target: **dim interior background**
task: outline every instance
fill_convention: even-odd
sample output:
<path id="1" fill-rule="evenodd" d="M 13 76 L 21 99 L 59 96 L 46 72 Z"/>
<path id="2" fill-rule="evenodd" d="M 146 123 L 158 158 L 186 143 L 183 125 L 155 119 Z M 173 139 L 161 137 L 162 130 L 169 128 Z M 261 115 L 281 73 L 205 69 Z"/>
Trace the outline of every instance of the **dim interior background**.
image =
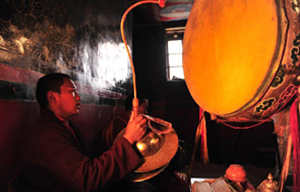
<path id="1" fill-rule="evenodd" d="M 52 72 L 61 72 L 69 74 L 76 83 L 82 100 L 81 113 L 73 119 L 83 133 L 85 141 L 89 143 L 111 115 L 123 112 L 122 104 L 127 95 L 132 93 L 132 74 L 127 54 L 121 36 L 119 26 L 121 18 L 126 9 L 136 1 L 104 0 L 1 0 L 0 4 L 0 171 L 0 191 L 6 191 L 8 182 L 18 169 L 18 145 L 24 133 L 30 130 L 39 115 L 39 107 L 35 98 L 35 86 L 38 79 L 45 74 Z M 192 149 L 199 116 L 199 108 L 190 95 L 184 80 L 180 79 L 169 81 L 167 75 L 167 58 L 166 43 L 169 36 L 166 29 L 175 28 L 183 29 L 193 1 L 178 1 L 173 5 L 171 0 L 165 9 L 159 9 L 158 5 L 141 6 L 128 15 L 125 24 L 126 39 L 133 57 L 137 79 L 137 90 L 148 97 L 150 102 L 149 115 L 171 122 L 181 141 L 186 142 Z M 273 132 L 273 122 L 268 122 L 252 129 L 246 130 L 236 130 L 209 120 L 208 125 L 208 144 L 210 159 L 212 163 L 227 165 L 231 163 L 248 164 L 265 167 L 275 167 L 275 152 L 276 144 Z M 183 10 L 181 15 L 172 14 L 177 8 Z M 268 153 L 264 153 L 262 149 L 272 149 Z M 196 160 L 200 161 L 198 149 Z"/>

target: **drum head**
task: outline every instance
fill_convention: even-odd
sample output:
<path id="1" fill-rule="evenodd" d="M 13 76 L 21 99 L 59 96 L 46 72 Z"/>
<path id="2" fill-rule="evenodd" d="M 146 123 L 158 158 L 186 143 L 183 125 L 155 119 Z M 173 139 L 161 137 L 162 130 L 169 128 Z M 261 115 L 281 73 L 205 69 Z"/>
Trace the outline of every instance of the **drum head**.
<path id="1" fill-rule="evenodd" d="M 193 5 L 186 27 L 183 44 L 183 66 L 185 79 L 189 90 L 196 103 L 205 110 L 213 114 L 224 116 L 229 116 L 247 108 L 255 103 L 265 93 L 272 81 L 280 65 L 281 53 L 283 49 L 285 35 L 283 35 L 287 28 L 285 17 L 282 10 L 279 8 L 279 1 L 244 0 L 232 0 L 228 1 L 220 0 L 196 0 Z"/>

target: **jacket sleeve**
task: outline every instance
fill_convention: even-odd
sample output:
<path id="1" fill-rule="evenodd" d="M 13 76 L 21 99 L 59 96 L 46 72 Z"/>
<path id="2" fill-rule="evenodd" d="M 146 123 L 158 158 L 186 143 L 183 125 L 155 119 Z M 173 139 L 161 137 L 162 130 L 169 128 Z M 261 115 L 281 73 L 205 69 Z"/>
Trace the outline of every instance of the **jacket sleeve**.
<path id="1" fill-rule="evenodd" d="M 113 144 L 111 148 L 100 156 L 95 158 L 91 159 L 80 152 L 78 148 L 74 147 L 70 141 L 65 135 L 49 132 L 39 136 L 38 140 L 33 148 L 32 154 L 34 154 L 31 161 L 35 161 L 35 164 L 49 172 L 58 181 L 74 191 L 96 191 L 104 188 L 118 181 L 141 165 L 143 161 L 138 155 L 129 142 L 123 137 Z"/>

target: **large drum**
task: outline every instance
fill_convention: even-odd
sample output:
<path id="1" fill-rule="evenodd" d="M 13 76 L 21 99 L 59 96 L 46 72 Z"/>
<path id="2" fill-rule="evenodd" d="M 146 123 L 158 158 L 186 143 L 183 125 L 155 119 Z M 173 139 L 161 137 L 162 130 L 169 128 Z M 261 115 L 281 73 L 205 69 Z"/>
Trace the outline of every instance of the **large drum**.
<path id="1" fill-rule="evenodd" d="M 186 83 L 193 98 L 199 106 L 209 113 L 217 115 L 219 118 L 239 122 L 244 121 L 263 120 L 268 118 L 283 106 L 294 94 L 298 89 L 294 82 L 299 72 L 299 45 L 300 41 L 299 16 L 299 8 L 298 1 L 284 0 L 202 0 L 195 0 L 186 25 L 183 44 L 183 66 Z"/>

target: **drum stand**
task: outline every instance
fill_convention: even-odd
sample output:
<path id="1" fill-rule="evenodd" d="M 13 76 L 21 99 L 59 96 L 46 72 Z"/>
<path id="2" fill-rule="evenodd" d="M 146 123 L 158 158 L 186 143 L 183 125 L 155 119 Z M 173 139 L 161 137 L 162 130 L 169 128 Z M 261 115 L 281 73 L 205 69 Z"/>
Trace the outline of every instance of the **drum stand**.
<path id="1" fill-rule="evenodd" d="M 195 158 L 195 156 L 200 139 L 201 137 L 201 157 L 204 163 L 207 163 L 209 160 L 207 147 L 206 129 L 205 112 L 200 108 L 199 114 L 200 118 L 200 120 L 196 130 L 195 140 L 192 154 L 191 161 L 189 165 L 187 179 L 189 185 L 191 185 L 191 174 L 193 165 Z"/>

